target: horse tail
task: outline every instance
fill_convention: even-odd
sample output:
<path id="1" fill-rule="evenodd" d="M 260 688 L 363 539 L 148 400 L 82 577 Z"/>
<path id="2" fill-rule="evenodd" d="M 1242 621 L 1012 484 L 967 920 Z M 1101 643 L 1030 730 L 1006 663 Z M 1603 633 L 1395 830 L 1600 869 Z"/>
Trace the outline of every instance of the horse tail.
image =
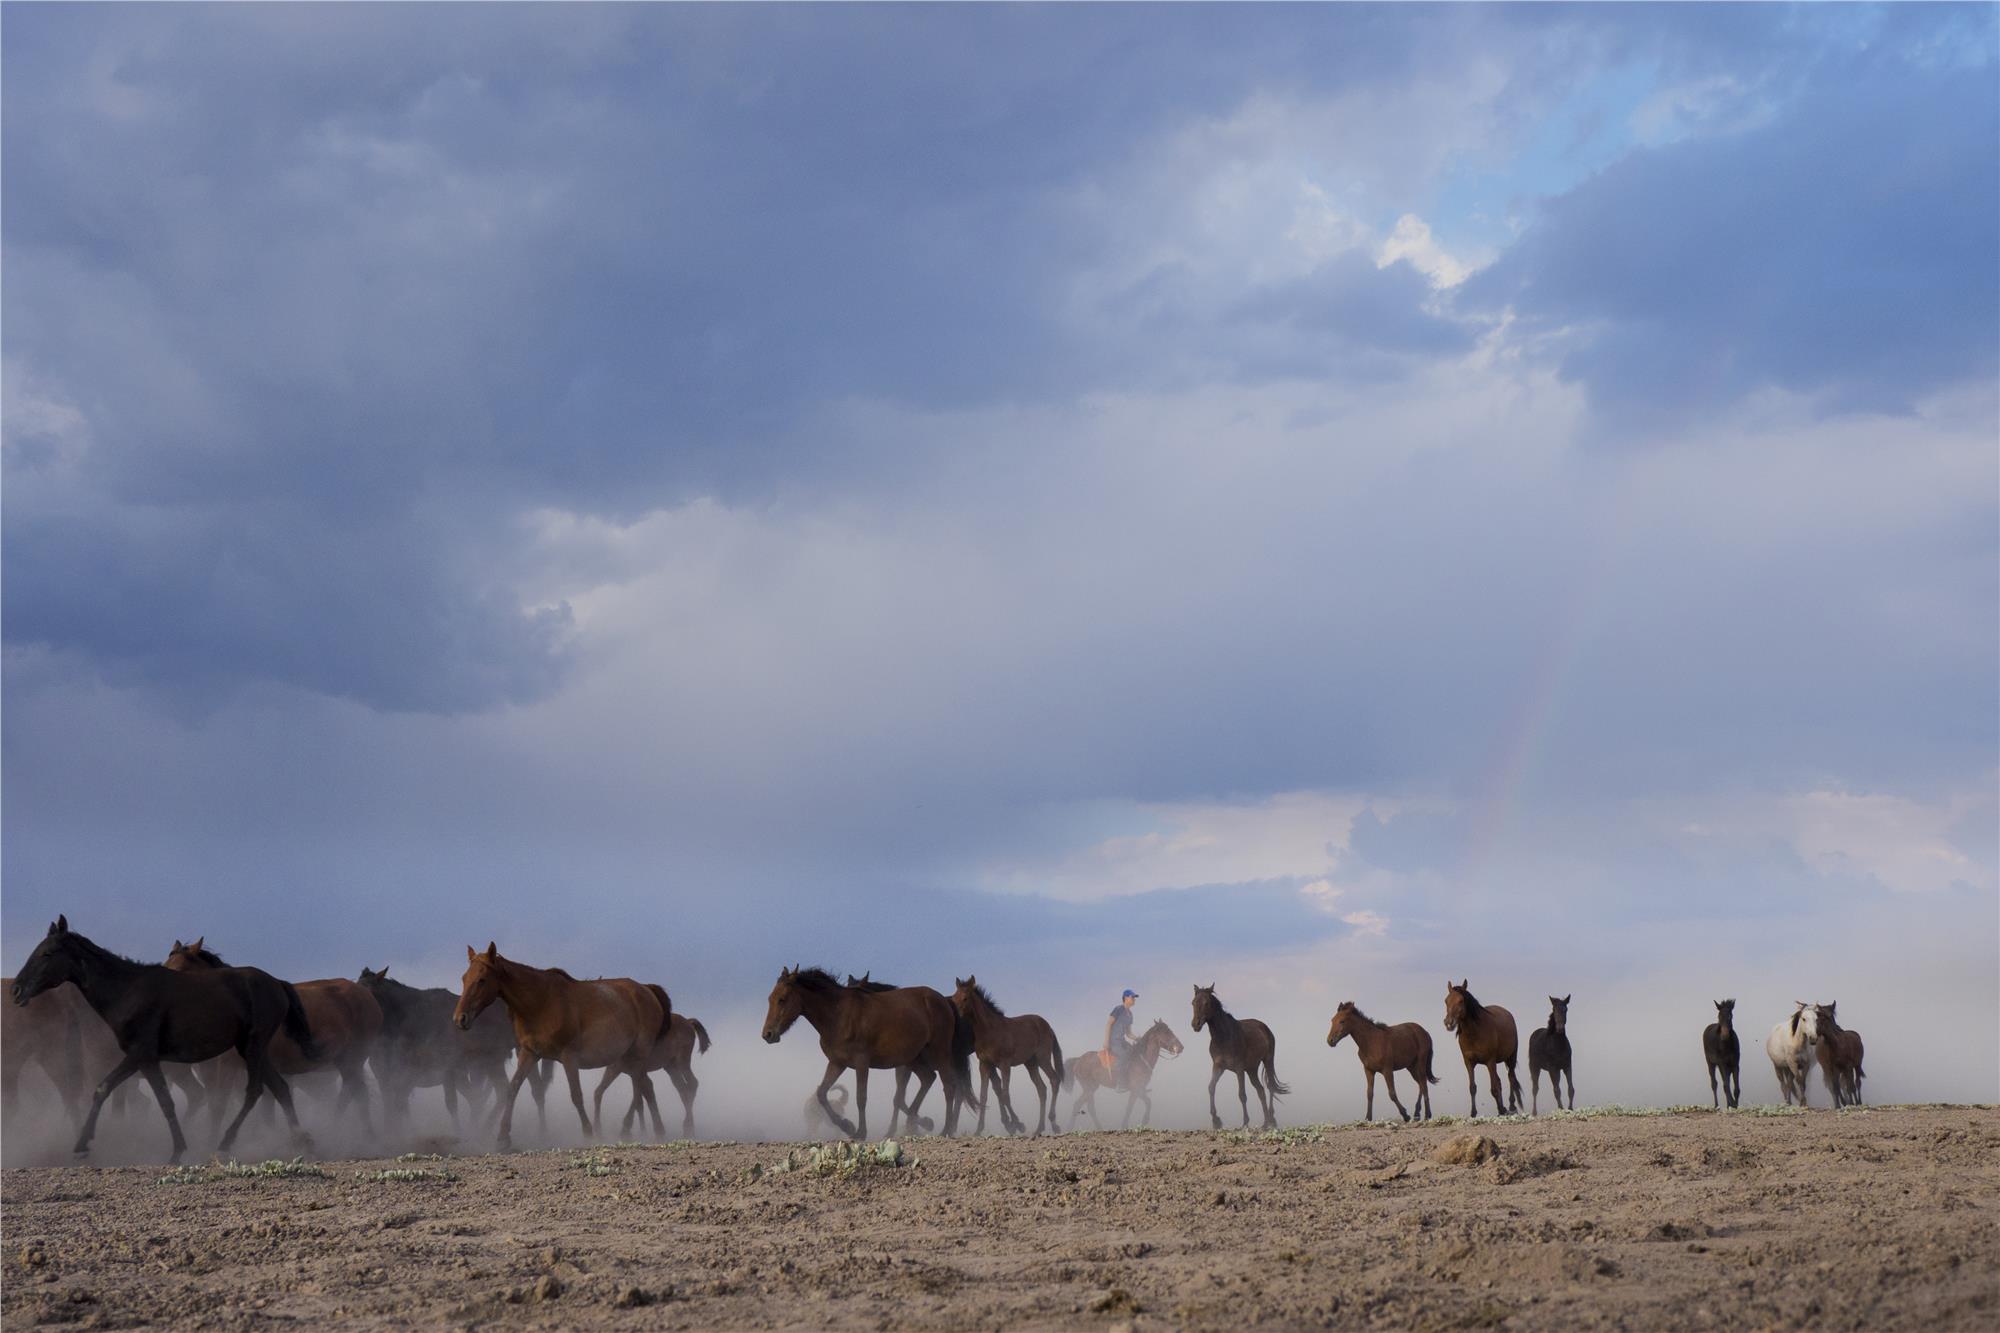
<path id="1" fill-rule="evenodd" d="M 1428 1084 L 1435 1085 L 1442 1081 L 1433 1073 L 1433 1052 L 1427 1049 L 1424 1054 L 1423 1067 L 1423 1077 Z"/>
<path id="2" fill-rule="evenodd" d="M 1267 1059 L 1265 1063 L 1267 1077 L 1266 1081 L 1268 1089 L 1273 1096 L 1285 1096 L 1290 1094 L 1291 1090 L 1288 1085 L 1281 1082 L 1275 1072 L 1274 1056 Z"/>
<path id="3" fill-rule="evenodd" d="M 693 1029 L 697 1039 L 699 1053 L 706 1053 L 711 1045 L 710 1035 L 699 1020 L 689 1018 L 687 1020 Z"/>
<path id="4" fill-rule="evenodd" d="M 653 1038 L 655 1042 L 664 1039 L 670 1029 L 673 1017 L 668 993 L 659 985 L 645 982 L 645 988 L 658 1000 L 661 1010 L 661 1018 Z"/>
<path id="5" fill-rule="evenodd" d="M 1059 1040 L 1051 1029 L 1052 1066 L 1050 1095 L 1052 1100 L 1058 1094 L 1064 1075 L 1067 1070 Z"/>
<path id="6" fill-rule="evenodd" d="M 279 981 L 285 997 L 286 1007 L 282 1022 L 285 1034 L 295 1043 L 306 1060 L 316 1062 L 321 1058 L 319 1049 L 312 1033 L 308 1017 L 302 1000 L 293 984 L 289 982 Z"/>

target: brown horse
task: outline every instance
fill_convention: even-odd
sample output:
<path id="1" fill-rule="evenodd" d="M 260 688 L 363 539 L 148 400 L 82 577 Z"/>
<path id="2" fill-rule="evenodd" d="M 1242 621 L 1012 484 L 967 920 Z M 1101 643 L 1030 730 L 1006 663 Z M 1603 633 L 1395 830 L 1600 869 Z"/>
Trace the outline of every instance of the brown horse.
<path id="1" fill-rule="evenodd" d="M 1222 1123 L 1215 1105 L 1215 1087 L 1225 1072 L 1236 1072 L 1245 1128 L 1249 1123 L 1245 1078 L 1258 1091 L 1265 1129 L 1276 1127 L 1275 1099 L 1290 1092 L 1274 1073 L 1275 1039 L 1268 1026 L 1256 1019 L 1238 1019 L 1229 1014 L 1215 995 L 1215 986 L 1204 987 L 1194 986 L 1192 1027 L 1196 1032 L 1209 1028 L 1212 1071 L 1209 1089 L 1212 1128 L 1220 1129 Z M 1266 1082 L 1259 1082 L 1258 1071 L 1262 1067 Z"/>
<path id="2" fill-rule="evenodd" d="M 1516 1069 L 1518 1054 L 1518 1033 L 1514 1018 L 1505 1007 L 1482 1005 L 1469 991 L 1469 977 L 1459 983 L 1447 983 L 1444 1027 L 1456 1034 L 1467 1071 L 1471 1101 L 1471 1115 L 1478 1116 L 1476 1069 L 1481 1063 L 1488 1067 L 1492 1092 L 1499 1114 L 1518 1112 L 1520 1090 Z M 1499 1076 L 1499 1065 L 1505 1064 L 1511 1096 L 1503 1098 Z"/>
<path id="3" fill-rule="evenodd" d="M 1862 1065 L 1864 1053 L 1862 1038 L 1858 1032 L 1840 1027 L 1836 1020 L 1836 1003 L 1814 1006 L 1819 1036 L 1816 1055 L 1826 1085 L 1836 1108 L 1848 1105 L 1861 1105 L 1860 1084 L 1865 1075 Z"/>
<path id="4" fill-rule="evenodd" d="M 183 973 L 118 956 L 68 928 L 66 918 L 59 915 L 11 985 L 9 994 L 19 1007 L 65 982 L 74 984 L 94 1012 L 110 1028 L 122 1058 L 98 1083 L 73 1151 L 87 1153 L 105 1100 L 133 1073 L 145 1077 L 168 1124 L 176 1162 L 187 1147 L 160 1062 L 203 1062 L 233 1048 L 250 1072 L 245 1102 L 218 1144 L 226 1152 L 262 1091 L 268 1089 L 280 1104 L 295 1135 L 299 1129 L 287 1084 L 267 1058 L 272 1039 L 280 1029 L 308 1055 L 315 1049 L 302 1001 L 293 987 L 254 967 Z"/>
<path id="5" fill-rule="evenodd" d="M 1345 1037 L 1353 1037 L 1367 1080 L 1367 1119 L 1372 1121 L 1376 1074 L 1382 1074 L 1389 1096 L 1405 1122 L 1412 1117 L 1400 1101 L 1394 1083 L 1394 1072 L 1405 1069 L 1417 1084 L 1416 1099 L 1423 1120 L 1432 1118 L 1429 1087 L 1439 1081 L 1432 1072 L 1433 1048 L 1431 1036 L 1419 1023 L 1407 1022 L 1391 1026 L 1375 1022 L 1362 1013 L 1351 1000 L 1340 1004 L 1331 1022 L 1326 1044 L 1332 1049 Z"/>
<path id="6" fill-rule="evenodd" d="M 1707 1026 L 1703 1035 L 1703 1048 L 1711 1086 L 1712 1102 L 1718 1110 L 1726 1098 L 1729 1108 L 1737 1108 L 1740 1098 L 1740 1042 L 1733 1026 L 1733 1012 L 1736 1001 L 1732 998 L 1714 1002 L 1718 1021 Z M 1718 1072 L 1721 1078 L 1720 1095 L 1717 1090 Z"/>
<path id="7" fill-rule="evenodd" d="M 802 1015 L 816 1029 L 828 1064 L 816 1094 L 829 1119 L 851 1138 L 865 1139 L 868 1074 L 871 1069 L 914 1069 L 921 1081 L 915 1101 L 907 1108 L 892 1106 L 890 1133 L 899 1110 L 912 1120 L 934 1076 L 942 1080 L 946 1097 L 945 1134 L 955 1134 L 960 1106 L 970 1098 L 971 1032 L 947 999 L 931 988 L 919 986 L 881 991 L 845 986 L 821 968 L 783 968 L 770 994 L 762 1034 L 766 1042 L 775 1044 Z M 856 1122 L 850 1123 L 827 1103 L 827 1090 L 849 1069 L 854 1070 Z"/>
<path id="8" fill-rule="evenodd" d="M 915 1106 L 906 1098 L 910 1080 L 920 1071 L 905 1065 L 895 1071 L 893 1107 L 902 1109 L 906 1132 L 931 1133 L 936 1123 L 929 1117 L 915 1114 Z M 893 983 L 872 981 L 872 970 L 859 975 L 847 974 L 844 985 L 872 992 L 892 991 L 901 988 Z M 921 1101 L 927 1093 L 931 1078 L 926 1076 L 921 1083 L 917 1100 Z M 829 1098 L 836 1092 L 841 1092 L 844 1099 L 844 1091 L 837 1087 L 829 1091 Z M 844 1100 L 840 1109 L 844 1112 Z"/>
<path id="9" fill-rule="evenodd" d="M 1011 1106 L 1009 1082 L 1013 1065 L 1025 1065 L 1038 1095 L 1038 1121 L 1033 1133 L 1042 1134 L 1045 1121 L 1050 1132 L 1058 1131 L 1056 1111 L 1063 1066 L 1062 1050 L 1050 1024 L 1037 1014 L 1008 1018 L 973 977 L 958 980 L 951 1001 L 961 1018 L 971 1024 L 973 1047 L 981 1068 L 980 1114 L 976 1133 L 984 1133 L 989 1087 L 998 1086 L 1003 1127 L 1011 1133 L 1026 1128 Z M 1049 1080 L 1045 1089 L 1042 1075 Z"/>
<path id="10" fill-rule="evenodd" d="M 1127 1128 L 1135 1104 L 1144 1101 L 1142 1126 L 1149 1123 L 1151 1104 L 1148 1084 L 1161 1055 L 1177 1057 L 1183 1053 L 1183 1045 L 1163 1020 L 1157 1020 L 1134 1044 L 1126 1064 L 1123 1085 L 1114 1083 L 1113 1068 L 1106 1065 L 1095 1050 L 1066 1062 L 1069 1080 L 1079 1091 L 1072 1112 L 1072 1124 L 1087 1109 L 1094 1124 L 1101 1128 L 1095 1109 L 1095 1095 L 1098 1090 L 1114 1090 L 1121 1086 L 1129 1097 L 1120 1129 Z"/>
<path id="11" fill-rule="evenodd" d="M 314 1054 L 310 1057 L 282 1031 L 275 1036 L 269 1054 L 276 1071 L 289 1078 L 324 1070 L 336 1071 L 341 1078 L 335 1113 L 351 1102 L 358 1108 L 364 1127 L 373 1134 L 365 1067 L 383 1027 L 382 1009 L 372 994 L 360 984 L 341 978 L 292 983 L 305 1006 L 314 1041 Z M 221 969 L 230 965 L 205 946 L 205 936 L 188 945 L 177 940 L 164 963 L 168 969 L 183 972 Z M 204 1068 L 205 1081 L 220 1089 L 212 1075 L 241 1065 L 240 1059 L 230 1054 Z"/>
<path id="12" fill-rule="evenodd" d="M 684 1116 L 681 1134 L 684 1139 L 694 1136 L 693 1102 L 700 1083 L 692 1068 L 692 1059 L 697 1049 L 705 1054 L 712 1044 L 709 1035 L 700 1021 L 669 1011 L 668 1030 L 654 1046 L 648 1060 L 648 1068 L 665 1071 L 683 1102 Z M 619 1072 L 607 1067 L 594 1093 L 593 1116 L 600 1117 L 603 1094 Z M 634 1117 L 642 1110 L 636 1086 L 633 1100 L 624 1117 L 621 1134 L 629 1133 Z M 664 1125 L 654 1109 L 655 1136 L 664 1137 Z"/>
<path id="13" fill-rule="evenodd" d="M 666 1034 L 670 1005 L 662 989 L 621 977 L 579 981 L 560 968 L 539 969 L 501 957 L 494 942 L 483 954 L 467 945 L 468 963 L 451 1021 L 468 1032 L 481 1012 L 499 999 L 513 1020 L 517 1057 L 501 1108 L 497 1138 L 503 1148 L 511 1143 L 511 1124 L 519 1090 L 538 1060 L 546 1058 L 561 1062 L 585 1137 L 594 1137 L 596 1130 L 585 1108 L 579 1070 L 607 1067 L 632 1076 L 637 1095 L 644 1099 L 658 1122 L 657 1104 L 646 1063 L 656 1043 Z"/>
<path id="14" fill-rule="evenodd" d="M 107 1029 L 75 986 L 65 983 L 34 997 L 27 1005 L 6 1005 L 0 1012 L 0 1104 L 9 1118 L 15 1114 L 21 1073 L 30 1062 L 41 1068 L 72 1118 L 79 1117 L 91 1094 L 86 1068 L 107 1068 L 120 1057 Z M 0 986 L 12 989 L 14 978 L 0 978 Z"/>

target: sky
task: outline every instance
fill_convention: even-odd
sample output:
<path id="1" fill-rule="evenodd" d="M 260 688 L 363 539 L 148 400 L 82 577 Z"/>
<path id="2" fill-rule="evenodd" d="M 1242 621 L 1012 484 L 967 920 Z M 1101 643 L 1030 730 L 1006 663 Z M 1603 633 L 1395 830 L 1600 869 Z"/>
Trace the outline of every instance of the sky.
<path id="1" fill-rule="evenodd" d="M 469 943 L 536 963 L 658 980 L 716 1033 L 722 1066 L 805 1093 L 819 1062 L 803 1032 L 773 1052 L 754 1039 L 776 970 L 798 961 L 946 988 L 968 972 L 1083 1050 L 1126 985 L 1186 1038 L 1192 983 L 1273 1024 L 1299 1118 L 1359 1114 L 1355 1057 L 1320 1044 L 1336 1003 L 1440 1027 L 1448 976 L 1534 1025 L 1567 993 L 1584 1101 L 1699 1101 L 1701 1028 L 1727 996 L 1752 1035 L 1813 999 L 1865 1034 L 1877 1099 L 1993 1101 L 2000 998 L 2000 29 L 1992 7 L 244 7 L 8 6 L 0 112 L 0 629 L 4 629 L 0 921 L 10 970 L 56 914 L 121 952 L 156 958 L 183 937 L 300 980 L 373 968 L 454 987 Z M 1205 1081 L 1196 1037 L 1161 1118 L 1194 1116 Z M 1745 1092 L 1775 1097 L 1751 1039 Z"/>

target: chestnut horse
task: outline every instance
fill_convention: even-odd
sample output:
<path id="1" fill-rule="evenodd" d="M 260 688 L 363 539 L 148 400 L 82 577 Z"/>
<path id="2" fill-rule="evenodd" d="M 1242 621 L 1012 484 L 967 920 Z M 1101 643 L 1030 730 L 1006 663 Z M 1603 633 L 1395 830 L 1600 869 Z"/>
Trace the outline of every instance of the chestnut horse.
<path id="1" fill-rule="evenodd" d="M 1472 1116 L 1478 1116 L 1476 1070 L 1481 1063 L 1488 1067 L 1491 1089 L 1499 1114 L 1518 1112 L 1520 1091 L 1516 1069 L 1518 1054 L 1518 1031 L 1512 1014 L 1504 1007 L 1483 1005 L 1469 992 L 1469 978 L 1457 983 L 1447 982 L 1444 1027 L 1456 1033 L 1468 1076 Z M 1510 1095 L 1503 1098 L 1499 1076 L 1499 1065 L 1506 1065 Z"/>
<path id="2" fill-rule="evenodd" d="M 250 1074 L 244 1104 L 221 1138 L 219 1149 L 226 1152 L 261 1093 L 267 1088 L 280 1104 L 295 1135 L 299 1129 L 288 1086 L 267 1057 L 274 1035 L 281 1031 L 305 1053 L 314 1053 L 313 1039 L 302 1001 L 293 986 L 252 967 L 183 973 L 121 957 L 68 929 L 66 916 L 58 916 L 10 986 L 11 998 L 20 1007 L 65 982 L 74 984 L 94 1012 L 108 1026 L 121 1051 L 120 1061 L 99 1081 L 73 1151 L 87 1153 L 105 1100 L 135 1072 L 147 1080 L 170 1130 L 175 1162 L 187 1147 L 160 1062 L 191 1063 L 208 1060 L 233 1048 Z"/>
<path id="3" fill-rule="evenodd" d="M 519 1090 L 541 1058 L 561 1062 L 585 1137 L 595 1137 L 596 1130 L 585 1108 L 579 1070 L 606 1067 L 629 1075 L 658 1122 L 658 1108 L 646 1063 L 655 1044 L 666 1034 L 670 1005 L 663 989 L 622 977 L 579 981 L 560 968 L 540 969 L 502 957 L 493 941 L 483 954 L 467 945 L 468 964 L 451 1022 L 468 1032 L 481 1013 L 498 999 L 513 1021 L 517 1060 L 501 1105 L 496 1141 L 504 1148 L 511 1144 L 511 1124 Z"/>
<path id="4" fill-rule="evenodd" d="M 1394 1072 L 1406 1070 L 1417 1084 L 1416 1101 L 1423 1120 L 1432 1118 L 1429 1086 L 1439 1082 L 1432 1072 L 1433 1044 L 1429 1033 L 1418 1023 L 1407 1022 L 1391 1026 L 1375 1022 L 1362 1013 L 1351 1000 L 1339 1004 L 1330 1026 L 1326 1044 L 1332 1049 L 1345 1037 L 1353 1037 L 1367 1080 L 1367 1119 L 1372 1121 L 1376 1074 L 1383 1076 L 1389 1097 L 1406 1122 L 1413 1117 L 1400 1101 L 1394 1083 Z"/>
<path id="5" fill-rule="evenodd" d="M 868 1074 L 871 1069 L 913 1069 L 922 1080 L 915 1101 L 903 1114 L 912 1119 L 934 1076 L 942 1080 L 946 1097 L 945 1134 L 955 1134 L 960 1106 L 970 1098 L 971 1033 L 949 1001 L 935 990 L 921 986 L 879 990 L 845 986 L 821 968 L 783 968 L 769 996 L 763 1039 L 775 1045 L 802 1015 L 817 1032 L 828 1065 L 815 1095 L 830 1120 L 844 1133 L 857 1140 L 865 1138 Z M 849 1068 L 855 1072 L 855 1122 L 851 1123 L 828 1104 L 827 1091 Z M 897 1111 L 904 1110 L 899 1101 L 891 1113 L 890 1133 L 894 1132 Z"/>
<path id="6" fill-rule="evenodd" d="M 1275 1099 L 1291 1090 L 1277 1078 L 1274 1065 L 1275 1039 L 1268 1026 L 1256 1019 L 1238 1019 L 1228 1013 L 1216 997 L 1214 986 L 1204 987 L 1194 986 L 1192 1027 L 1196 1032 L 1209 1029 L 1212 1072 L 1209 1089 L 1212 1128 L 1220 1129 L 1222 1124 L 1215 1105 L 1215 1087 L 1225 1072 L 1236 1072 L 1245 1128 L 1249 1123 L 1245 1080 L 1258 1091 L 1265 1129 L 1276 1127 Z M 1263 1068 L 1267 1082 L 1259 1082 L 1258 1069 Z"/>
<path id="7" fill-rule="evenodd" d="M 364 987 L 342 978 L 292 983 L 305 1007 L 314 1040 L 314 1053 L 310 1058 L 282 1031 L 274 1037 L 270 1053 L 272 1065 L 287 1078 L 324 1070 L 338 1071 L 341 1082 L 335 1111 L 351 1102 L 358 1107 L 365 1130 L 374 1132 L 368 1107 L 366 1065 L 383 1025 L 382 1007 Z M 177 941 L 164 962 L 167 968 L 182 972 L 213 970 L 230 966 L 218 955 L 205 947 L 205 936 L 188 945 Z M 213 1086 L 220 1107 L 220 1084 L 215 1077 L 224 1070 L 232 1070 L 242 1063 L 235 1056 L 225 1056 L 203 1067 L 204 1082 Z"/>
<path id="8" fill-rule="evenodd" d="M 1007 1017 L 973 976 L 958 980 L 951 1001 L 961 1018 L 971 1024 L 973 1045 L 981 1069 L 978 1133 L 984 1133 L 989 1087 L 998 1086 L 1003 1127 L 1012 1134 L 1026 1127 L 1012 1108 L 1009 1087 L 1012 1066 L 1024 1064 L 1038 1095 L 1038 1121 L 1033 1133 L 1042 1134 L 1045 1121 L 1050 1132 L 1058 1131 L 1056 1110 L 1063 1068 L 1062 1050 L 1050 1024 L 1037 1014 Z M 1042 1075 L 1049 1080 L 1045 1089 Z"/>
<path id="9" fill-rule="evenodd" d="M 1860 1033 L 1839 1026 L 1836 1020 L 1836 1004 L 1814 1005 L 1818 1037 L 1816 1056 L 1822 1071 L 1823 1079 L 1836 1107 L 1862 1104 L 1859 1088 L 1865 1073 L 1862 1067 L 1864 1048 Z"/>
<path id="10" fill-rule="evenodd" d="M 1544 1070 L 1548 1073 L 1558 1109 L 1564 1109 L 1562 1081 L 1567 1076 L 1569 1088 L 1567 1109 L 1574 1110 L 1574 1082 L 1571 1070 L 1572 1050 L 1566 1031 L 1567 1012 L 1571 996 L 1559 998 L 1550 996 L 1551 1012 L 1547 1026 L 1531 1033 L 1529 1044 L 1529 1061 L 1531 1077 L 1531 1114 L 1538 1115 L 1539 1080 Z"/>
<path id="11" fill-rule="evenodd" d="M 1087 1108 L 1094 1125 L 1100 1126 L 1095 1109 L 1095 1094 L 1099 1089 L 1114 1090 L 1121 1087 L 1129 1095 L 1121 1129 L 1128 1127 L 1131 1114 L 1137 1102 L 1144 1101 L 1143 1125 L 1149 1124 L 1151 1104 L 1148 1083 L 1161 1056 L 1177 1057 L 1183 1053 L 1183 1045 L 1163 1020 L 1156 1020 L 1134 1044 L 1125 1066 L 1124 1083 L 1115 1085 L 1112 1072 L 1095 1050 L 1066 1061 L 1070 1083 L 1078 1089 L 1077 1100 L 1072 1111 L 1072 1125 Z"/>
<path id="12" fill-rule="evenodd" d="M 648 1067 L 665 1072 L 682 1100 L 684 1111 L 682 1138 L 692 1138 L 694 1134 L 693 1103 L 700 1084 L 692 1069 L 692 1059 L 697 1050 L 705 1054 L 712 1044 L 708 1032 L 699 1021 L 669 1010 L 668 1030 L 655 1044 L 648 1059 Z M 618 1072 L 607 1067 L 594 1092 L 593 1115 L 600 1116 L 603 1096 Z M 635 1117 L 642 1110 L 636 1086 L 633 1100 L 624 1117 L 620 1134 L 628 1133 Z M 664 1137 L 664 1125 L 654 1109 L 655 1136 Z"/>

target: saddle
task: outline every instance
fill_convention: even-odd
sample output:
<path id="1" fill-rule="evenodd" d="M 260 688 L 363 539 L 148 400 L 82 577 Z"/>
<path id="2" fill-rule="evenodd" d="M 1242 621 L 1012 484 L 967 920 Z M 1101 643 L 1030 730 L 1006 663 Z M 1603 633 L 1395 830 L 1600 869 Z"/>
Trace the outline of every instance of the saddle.
<path id="1" fill-rule="evenodd" d="M 1117 1061 L 1114 1053 L 1100 1049 L 1097 1053 L 1099 1062 L 1107 1074 L 1115 1071 Z"/>

